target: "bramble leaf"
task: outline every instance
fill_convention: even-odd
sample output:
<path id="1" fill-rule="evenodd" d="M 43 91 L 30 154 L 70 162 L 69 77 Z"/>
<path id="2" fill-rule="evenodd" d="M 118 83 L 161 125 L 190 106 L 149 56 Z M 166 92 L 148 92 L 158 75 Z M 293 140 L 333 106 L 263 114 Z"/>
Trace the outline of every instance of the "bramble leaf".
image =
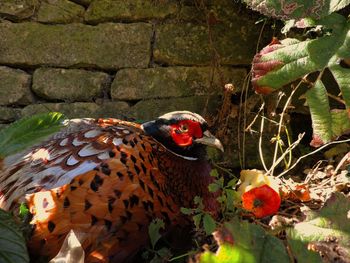
<path id="1" fill-rule="evenodd" d="M 269 234 L 260 226 L 243 221 L 241 222 L 237 219 L 233 219 L 233 220 L 224 224 L 223 228 L 214 235 L 219 245 L 219 248 L 215 254 L 209 251 L 203 253 L 200 257 L 200 263 L 227 263 L 231 262 L 238 263 L 256 263 L 261 262 L 272 263 L 289 262 L 289 258 L 282 241 L 275 237 Z"/>
<path id="2" fill-rule="evenodd" d="M 307 1 L 301 0 L 287 1 L 265 0 L 243 0 L 252 9 L 262 13 L 267 16 L 273 17 L 285 20 L 295 18 L 311 17 L 319 19 L 341 9 L 350 4 L 350 0 L 327 0 L 321 1 L 315 0 Z"/>
<path id="3" fill-rule="evenodd" d="M 339 69 L 338 64 L 340 59 L 346 58 L 350 58 L 350 22 L 344 17 L 335 13 L 317 22 L 323 26 L 332 29 L 332 33 L 315 39 L 309 39 L 304 41 L 300 41 L 296 39 L 288 38 L 281 41 L 274 40 L 271 44 L 264 48 L 255 57 L 253 61 L 253 78 L 252 80 L 255 90 L 259 91 L 262 87 L 269 87 L 270 91 L 276 90 L 289 83 L 311 72 L 320 71 L 328 67 L 335 70 Z"/>
<path id="4" fill-rule="evenodd" d="M 40 114 L 20 119 L 20 120 L 13 123 L 8 127 L 0 131 L 0 156 L 5 157 L 11 154 L 13 154 L 27 147 L 31 146 L 50 135 L 58 131 L 63 127 L 64 115 L 60 113 L 54 112 Z"/>
<path id="5" fill-rule="evenodd" d="M 329 260 L 327 262 L 336 262 L 334 261 L 347 262 L 342 259 L 350 259 L 350 222 L 349 218 L 350 208 L 350 197 L 338 192 L 334 192 L 326 202 L 321 210 L 317 211 L 308 211 L 305 213 L 306 219 L 302 222 L 287 230 L 287 239 L 292 251 L 298 262 L 321 262 L 321 258 L 317 253 L 308 251 L 307 247 L 313 247 L 313 250 L 322 252 L 323 257 Z"/>
<path id="6" fill-rule="evenodd" d="M 18 226 L 15 222 L 11 215 L 3 210 L 0 209 L 0 262 L 7 263 L 29 263 L 29 258 L 26 245 L 25 240 Z"/>
<path id="7" fill-rule="evenodd" d="M 348 77 L 350 73 L 350 69 L 341 65 L 341 62 L 350 58 L 350 21 L 338 14 L 334 13 L 316 22 L 320 26 L 328 29 L 327 33 L 315 39 L 309 39 L 304 41 L 300 41 L 296 39 L 286 39 L 281 41 L 275 40 L 255 56 L 253 63 L 252 77 L 252 82 L 256 92 L 266 94 L 278 89 L 285 85 L 314 72 L 321 72 L 326 69 L 330 70 L 342 93 L 346 106 L 346 110 L 331 110 L 329 104 L 327 91 L 321 80 L 317 80 L 312 87 L 306 92 L 306 99 L 310 108 L 313 124 L 314 133 L 311 145 L 318 146 L 335 139 L 350 130 L 350 120 L 348 116 L 348 111 L 350 107 L 350 78 Z"/>

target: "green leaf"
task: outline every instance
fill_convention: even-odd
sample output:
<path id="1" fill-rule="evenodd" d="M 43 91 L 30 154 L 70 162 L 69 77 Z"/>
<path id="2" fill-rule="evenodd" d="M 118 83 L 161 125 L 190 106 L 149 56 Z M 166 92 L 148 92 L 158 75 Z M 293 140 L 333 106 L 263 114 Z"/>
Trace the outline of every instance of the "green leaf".
<path id="1" fill-rule="evenodd" d="M 350 130 L 350 121 L 348 113 L 348 110 L 330 110 L 326 88 L 324 86 L 321 81 L 316 81 L 315 85 L 310 89 L 306 92 L 306 100 L 310 109 L 311 116 L 314 133 L 312 142 L 311 143 L 312 146 L 319 146 L 336 138 Z"/>
<path id="2" fill-rule="evenodd" d="M 219 190 L 220 188 L 221 190 L 221 186 L 215 182 L 216 183 L 212 183 L 208 185 L 208 188 L 209 192 L 215 192 Z"/>
<path id="3" fill-rule="evenodd" d="M 216 200 L 220 203 L 222 203 L 226 201 L 226 197 L 223 195 L 219 196 L 218 196 Z"/>
<path id="4" fill-rule="evenodd" d="M 196 204 L 197 205 L 199 209 L 203 209 L 203 202 L 201 197 L 197 196 L 195 196 L 194 199 L 194 204 Z"/>
<path id="5" fill-rule="evenodd" d="M 214 177 L 218 177 L 219 175 L 217 170 L 215 169 L 213 169 L 212 171 L 211 169 L 210 176 Z"/>
<path id="6" fill-rule="evenodd" d="M 252 254 L 248 251 L 239 247 L 236 247 L 228 244 L 224 244 L 219 247 L 218 251 L 214 255 L 212 252 L 208 251 L 204 252 L 200 257 L 200 263 L 236 263 L 240 262 L 245 263 L 256 263 L 256 262 Z"/>
<path id="7" fill-rule="evenodd" d="M 214 219 L 213 220 L 212 216 L 206 213 L 205 213 L 203 217 L 203 226 L 205 231 L 207 235 L 209 235 L 213 233 L 216 227 L 216 223 Z"/>
<path id="8" fill-rule="evenodd" d="M 21 219 L 24 219 L 27 215 L 28 217 L 29 211 L 29 210 L 26 204 L 27 203 L 21 203 L 20 207 L 19 208 L 19 215 Z"/>
<path id="9" fill-rule="evenodd" d="M 15 222 L 10 214 L 0 209 L 0 262 L 7 263 L 25 263 L 29 262 L 29 258 L 24 238 L 18 226 Z"/>
<path id="10" fill-rule="evenodd" d="M 160 233 L 160 229 L 164 229 L 165 227 L 164 221 L 158 218 L 152 221 L 149 226 L 148 231 L 151 242 L 151 243 L 153 250 L 155 246 L 158 241 L 161 237 Z"/>
<path id="11" fill-rule="evenodd" d="M 181 207 L 180 209 L 181 213 L 186 214 L 184 215 L 188 215 L 192 214 L 193 210 L 189 208 Z"/>
<path id="12" fill-rule="evenodd" d="M 348 108 L 350 107 L 350 85 L 349 70 L 350 69 L 341 67 L 338 63 L 334 63 L 336 64 L 332 64 L 329 68 L 330 70 L 337 82 L 342 94 L 342 96 Z"/>
<path id="13" fill-rule="evenodd" d="M 317 263 L 322 262 L 322 260 L 320 256 L 317 252 L 311 251 L 307 249 L 307 246 L 305 241 L 303 241 L 303 237 L 298 234 L 294 229 L 287 229 L 288 239 L 288 243 L 292 251 L 293 255 L 297 260 L 298 263 Z"/>
<path id="14" fill-rule="evenodd" d="M 330 258 L 330 262 L 335 262 L 337 258 L 332 258 L 332 253 L 327 254 L 327 252 L 337 251 L 343 253 L 340 255 L 336 255 L 337 257 L 342 256 L 346 258 L 350 258 L 350 222 L 349 218 L 350 204 L 350 198 L 341 193 L 335 192 L 331 196 L 326 202 L 321 210 L 317 211 L 307 211 L 305 214 L 305 221 L 297 224 L 292 228 L 288 229 L 287 234 L 287 239 L 294 256 L 297 258 L 298 262 L 321 262 L 319 255 L 307 250 L 307 246 L 312 242 L 315 244 L 322 244 L 323 248 L 323 253 Z M 339 263 L 342 258 L 338 258 Z"/>
<path id="15" fill-rule="evenodd" d="M 217 237 L 224 237 L 218 240 L 220 245 L 218 250 L 215 255 L 211 252 L 206 252 L 200 256 L 200 263 L 253 263 L 261 262 L 262 263 L 273 263 L 288 262 L 290 261 L 287 253 L 282 241 L 273 236 L 269 235 L 263 228 L 257 225 L 246 222 L 245 221 L 241 222 L 236 218 L 231 221 L 226 223 L 225 222 L 223 229 L 216 234 Z M 235 240 L 233 245 L 225 241 L 230 234 L 229 240 Z"/>
<path id="16" fill-rule="evenodd" d="M 338 14 L 332 14 L 317 22 L 321 26 L 328 29 L 331 33 L 317 38 L 304 41 L 300 41 L 296 39 L 286 39 L 277 44 L 277 42 L 264 48 L 255 58 L 253 64 L 253 86 L 257 92 L 266 93 L 276 90 L 289 83 L 303 77 L 308 74 L 314 72 L 321 72 L 328 68 L 333 75 L 342 93 L 346 106 L 348 111 L 350 108 L 350 87 L 349 69 L 341 67 L 339 64 L 342 60 L 350 57 L 350 21 Z M 341 110 L 331 110 L 329 104 L 327 91 L 321 80 L 317 80 L 312 88 L 307 91 L 305 95 L 310 109 L 313 123 L 314 135 L 311 145 L 318 146 L 337 138 L 350 130 L 350 123 L 347 111 Z"/>
<path id="17" fill-rule="evenodd" d="M 237 179 L 235 178 L 232 179 L 227 183 L 227 187 L 231 187 L 230 188 L 234 187 L 237 183 Z"/>
<path id="18" fill-rule="evenodd" d="M 202 219 L 202 215 L 203 217 L 202 213 L 198 213 L 200 214 L 195 215 L 191 218 L 193 218 L 193 221 L 197 230 L 198 229 L 200 228 L 200 224 Z"/>
<path id="19" fill-rule="evenodd" d="M 235 191 L 231 189 L 225 189 L 226 201 L 226 209 L 229 211 L 234 211 L 235 207 L 234 205 L 235 201 L 235 197 L 236 191 Z"/>
<path id="20" fill-rule="evenodd" d="M 332 30 L 332 34 L 323 36 L 315 39 L 311 39 L 304 41 L 289 38 L 282 40 L 280 44 L 269 45 L 262 50 L 256 57 L 253 63 L 253 84 L 256 90 L 260 87 L 268 87 L 273 90 L 278 89 L 287 84 L 311 72 L 320 71 L 326 68 L 338 65 L 340 58 L 345 58 L 350 57 L 350 21 L 347 21 L 343 16 L 336 14 L 332 14 L 317 23 Z"/>
<path id="21" fill-rule="evenodd" d="M 346 258 L 350 258 L 350 225 L 349 221 L 350 201 L 350 197 L 338 192 L 334 192 L 326 202 L 321 210 L 317 211 L 312 211 L 312 210 L 305 212 L 305 220 L 287 231 L 288 243 L 290 243 L 292 251 L 295 256 L 298 260 L 303 257 L 303 253 L 299 256 L 301 252 L 305 251 L 307 245 L 312 242 L 315 244 L 322 244 L 324 248 L 329 248 L 331 252 L 335 244 L 337 251 L 342 253 Z M 331 259 L 330 262 L 335 262 L 337 258 Z M 340 259 L 342 258 L 338 258 L 339 262 L 345 262 Z M 299 242 L 295 246 L 294 241 Z M 306 260 L 300 259 L 303 262 L 307 262 Z M 300 245 L 301 242 L 303 246 Z M 342 256 L 338 254 L 337 256 Z"/>
<path id="22" fill-rule="evenodd" d="M 317 135 L 323 142 L 327 142 L 331 140 L 333 136 L 332 131 L 332 120 L 326 88 L 324 86 L 321 81 L 316 81 L 315 85 L 310 89 L 306 92 L 306 100 L 310 109 L 311 116 L 314 133 L 314 138 L 317 138 Z M 315 145 L 316 142 L 311 144 Z"/>
<path id="23" fill-rule="evenodd" d="M 5 157 L 11 154 L 13 154 L 25 148 L 33 145 L 48 136 L 60 130 L 63 126 L 64 116 L 60 113 L 54 112 L 49 113 L 40 114 L 24 118 L 12 124 L 8 127 L 0 131 L 0 156 Z"/>
<path id="24" fill-rule="evenodd" d="M 343 8 L 347 5 L 350 4 L 350 0 L 323 0 L 325 1 L 311 0 L 306 1 L 304 0 L 284 1 L 276 0 L 244 0 L 248 5 L 252 9 L 260 12 L 267 16 L 274 17 L 285 20 L 288 19 L 297 18 L 312 17 L 318 19 L 334 12 Z"/>

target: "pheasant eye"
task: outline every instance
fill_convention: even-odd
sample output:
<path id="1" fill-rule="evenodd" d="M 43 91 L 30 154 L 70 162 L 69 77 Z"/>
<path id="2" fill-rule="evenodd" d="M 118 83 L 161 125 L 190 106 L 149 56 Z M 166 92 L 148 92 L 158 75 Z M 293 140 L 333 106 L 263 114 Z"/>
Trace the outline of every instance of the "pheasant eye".
<path id="1" fill-rule="evenodd" d="M 188 132 L 189 130 L 189 126 L 186 124 L 182 124 L 180 127 L 180 131 L 183 132 Z"/>

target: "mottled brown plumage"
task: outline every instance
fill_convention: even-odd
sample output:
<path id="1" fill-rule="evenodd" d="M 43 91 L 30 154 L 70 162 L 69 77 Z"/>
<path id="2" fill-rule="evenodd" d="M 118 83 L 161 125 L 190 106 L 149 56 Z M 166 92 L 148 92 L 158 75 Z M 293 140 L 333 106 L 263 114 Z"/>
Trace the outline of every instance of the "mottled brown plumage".
<path id="1" fill-rule="evenodd" d="M 30 253 L 52 257 L 57 254 L 69 230 L 74 230 L 85 251 L 86 258 L 85 262 L 121 262 L 127 258 L 148 242 L 148 225 L 155 218 L 162 218 L 168 226 L 184 223 L 184 218 L 180 211 L 180 207 L 191 207 L 194 196 L 202 196 L 207 210 L 215 215 L 217 207 L 214 195 L 208 192 L 207 187 L 212 180 L 209 174 L 210 168 L 205 158 L 204 143 L 220 148 L 222 144 L 208 133 L 206 123 L 199 115 L 189 112 L 174 112 L 162 116 L 157 120 L 141 125 L 115 119 L 88 119 L 71 121 L 68 126 L 45 142 L 23 152 L 4 159 L 0 179 L 0 207 L 9 210 L 15 210 L 21 202 L 26 202 L 33 216 L 31 223 L 35 227 L 29 243 Z"/>

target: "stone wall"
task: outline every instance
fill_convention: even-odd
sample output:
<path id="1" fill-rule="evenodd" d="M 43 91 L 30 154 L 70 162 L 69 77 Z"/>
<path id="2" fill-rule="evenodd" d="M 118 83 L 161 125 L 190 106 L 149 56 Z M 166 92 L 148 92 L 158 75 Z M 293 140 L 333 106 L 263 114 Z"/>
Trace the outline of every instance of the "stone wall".
<path id="1" fill-rule="evenodd" d="M 254 24 L 259 18 L 236 1 L 228 0 L 89 0 L 0 0 L 0 124 L 7 124 L 21 117 L 41 112 L 60 111 L 70 117 L 114 117 L 127 116 L 142 120 L 148 120 L 172 110 L 189 110 L 204 114 L 215 114 L 221 102 L 221 97 L 225 83 L 233 83 L 236 87 L 241 87 L 254 54 L 261 26 Z"/>

